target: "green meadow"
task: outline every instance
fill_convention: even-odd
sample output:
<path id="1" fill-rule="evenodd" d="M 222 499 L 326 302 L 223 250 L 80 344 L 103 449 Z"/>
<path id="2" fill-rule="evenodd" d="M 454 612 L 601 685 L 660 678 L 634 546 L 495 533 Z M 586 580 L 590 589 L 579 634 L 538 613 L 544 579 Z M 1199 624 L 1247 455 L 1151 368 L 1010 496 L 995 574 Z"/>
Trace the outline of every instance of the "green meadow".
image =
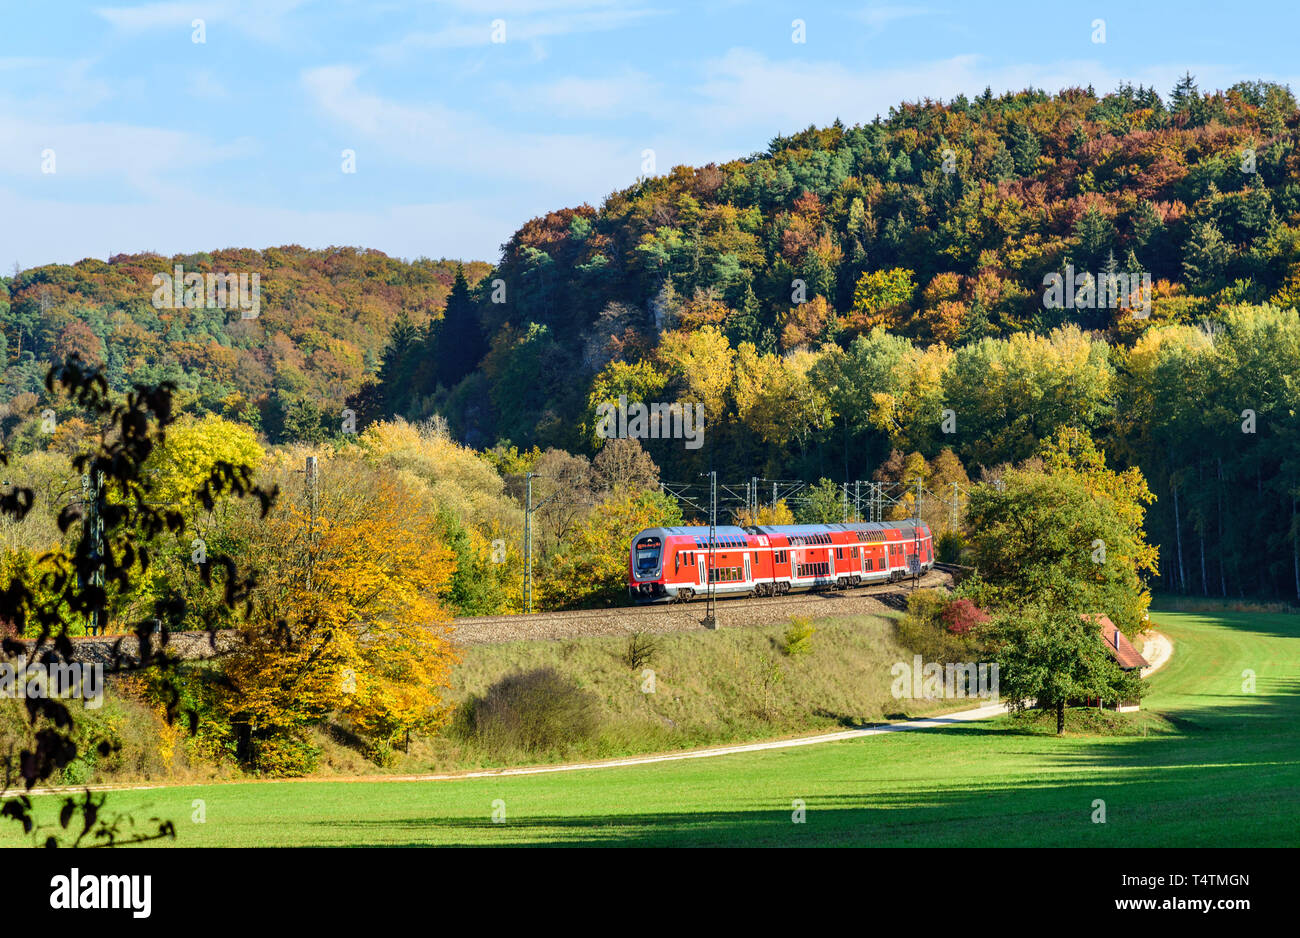
<path id="1" fill-rule="evenodd" d="M 795 748 L 635 766 L 534 775 L 413 782 L 249 782 L 108 793 L 105 811 L 132 816 L 138 830 L 155 817 L 173 820 L 178 836 L 162 843 L 188 846 L 435 845 L 1020 846 L 1296 846 L 1300 834 L 1300 616 L 1249 612 L 1193 613 L 1153 611 L 1152 620 L 1174 643 L 1173 659 L 1155 675 L 1142 714 L 1120 717 L 1073 710 L 1068 735 L 1057 739 L 1046 723 L 997 720 Z M 36 798 L 42 823 L 56 826 L 57 797 Z M 17 825 L 0 826 L 0 843 L 19 845 Z"/>

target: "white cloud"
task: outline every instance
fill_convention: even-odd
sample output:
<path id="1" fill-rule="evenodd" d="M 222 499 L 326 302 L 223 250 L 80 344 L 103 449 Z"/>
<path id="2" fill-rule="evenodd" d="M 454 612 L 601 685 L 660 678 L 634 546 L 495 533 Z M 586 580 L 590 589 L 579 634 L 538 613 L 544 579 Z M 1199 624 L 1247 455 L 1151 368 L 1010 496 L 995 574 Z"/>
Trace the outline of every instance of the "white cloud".
<path id="1" fill-rule="evenodd" d="M 215 24 L 225 24 L 244 35 L 265 42 L 278 41 L 287 35 L 285 18 L 310 0 L 180 0 L 176 2 L 170 0 L 134 6 L 98 8 L 96 13 L 121 33 L 132 34 L 171 29 L 188 38 L 193 20 L 202 19 L 209 30 Z"/>
<path id="2" fill-rule="evenodd" d="M 210 70 L 204 69 L 198 71 L 191 76 L 188 86 L 191 94 L 198 98 L 215 101 L 228 99 L 231 95 L 225 86 Z"/>
<path id="3" fill-rule="evenodd" d="M 864 23 L 873 34 L 879 33 L 892 23 L 902 20 L 930 14 L 932 11 L 922 7 L 880 4 L 875 4 L 857 12 L 853 17 Z"/>
<path id="4" fill-rule="evenodd" d="M 596 118 L 623 117 L 636 114 L 671 120 L 674 109 L 662 99 L 663 85 L 648 73 L 629 68 L 618 72 L 598 77 L 567 76 L 542 84 L 511 85 L 502 83 L 497 86 L 498 96 L 513 103 L 517 108 L 535 111 L 557 118 Z"/>
<path id="5" fill-rule="evenodd" d="M 386 44 L 374 50 L 377 57 L 386 61 L 401 61 L 421 51 L 487 46 L 493 44 L 493 20 L 504 20 L 505 45 L 512 43 L 534 44 L 546 39 L 576 34 L 615 30 L 630 26 L 656 12 L 645 8 L 617 8 L 604 4 L 580 3 L 535 3 L 521 2 L 488 8 L 470 6 L 479 16 L 473 21 L 450 24 L 436 31 L 415 31 L 395 42 Z"/>
<path id="6" fill-rule="evenodd" d="M 373 145 L 393 159 L 408 164 L 456 171 L 504 183 L 524 182 L 555 187 L 557 198 L 590 198 L 594 185 L 602 198 L 615 185 L 624 185 L 636 175 L 640 157 L 638 148 L 587 134 L 536 133 L 512 128 L 509 121 L 496 116 L 484 118 L 434 102 L 407 104 L 359 89 L 360 70 L 350 66 L 328 66 L 308 70 L 302 74 L 302 84 L 316 107 L 341 128 L 340 145 L 358 149 L 358 157 L 363 144 Z"/>
<path id="7" fill-rule="evenodd" d="M 0 150 L 0 173 L 42 181 L 42 185 L 57 186 L 62 179 L 117 179 L 143 190 L 155 188 L 163 175 L 176 171 L 185 171 L 244 156 L 256 151 L 256 144 L 246 137 L 223 143 L 206 140 L 188 132 L 110 122 L 75 122 L 61 123 L 32 121 L 0 113 L 0 139 L 6 139 L 6 146 Z M 42 151 L 54 149 L 56 172 L 47 176 L 41 172 Z"/>
<path id="8" fill-rule="evenodd" d="M 887 115 L 890 107 L 927 98 L 948 100 L 962 93 L 971 98 L 990 86 L 995 94 L 1035 87 L 1054 93 L 1066 88 L 1093 85 L 1098 93 L 1106 93 L 1126 81 L 1151 85 L 1165 95 L 1189 66 L 1202 88 L 1225 87 L 1249 74 L 1248 70 L 1224 65 L 1157 64 L 1121 70 L 1096 60 L 1082 59 L 1041 64 L 991 65 L 981 56 L 970 54 L 899 67 L 854 69 L 835 62 L 811 62 L 800 60 L 773 60 L 751 50 L 738 48 L 704 64 L 702 80 L 694 87 L 698 98 L 691 124 L 733 137 L 747 127 L 770 136 L 802 129 L 812 124 L 823 126 L 838 117 L 848 124 L 866 122 Z"/>

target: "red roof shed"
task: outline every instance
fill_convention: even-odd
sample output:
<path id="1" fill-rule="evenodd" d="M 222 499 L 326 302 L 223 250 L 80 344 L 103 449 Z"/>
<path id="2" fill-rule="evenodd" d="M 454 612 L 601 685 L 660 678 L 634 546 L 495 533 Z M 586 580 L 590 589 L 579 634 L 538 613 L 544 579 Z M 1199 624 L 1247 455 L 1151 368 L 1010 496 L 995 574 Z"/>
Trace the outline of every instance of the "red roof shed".
<path id="1" fill-rule="evenodd" d="M 1105 615 L 1094 614 L 1083 616 L 1100 624 L 1103 639 L 1109 651 L 1116 659 L 1121 668 L 1125 670 L 1147 667 L 1149 663 L 1136 650 L 1113 622 Z"/>

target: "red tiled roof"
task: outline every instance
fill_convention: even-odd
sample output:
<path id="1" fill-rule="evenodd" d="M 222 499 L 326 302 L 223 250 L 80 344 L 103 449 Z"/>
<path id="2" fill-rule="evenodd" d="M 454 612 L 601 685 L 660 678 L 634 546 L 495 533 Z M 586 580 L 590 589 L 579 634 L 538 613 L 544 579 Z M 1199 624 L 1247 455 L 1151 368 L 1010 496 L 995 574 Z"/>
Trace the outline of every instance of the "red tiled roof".
<path id="1" fill-rule="evenodd" d="M 1082 616 L 1086 620 L 1090 619 L 1100 624 L 1103 639 L 1107 648 L 1116 659 L 1122 669 L 1128 670 L 1145 667 L 1150 664 L 1136 650 L 1118 628 L 1107 616 L 1094 614 Z"/>

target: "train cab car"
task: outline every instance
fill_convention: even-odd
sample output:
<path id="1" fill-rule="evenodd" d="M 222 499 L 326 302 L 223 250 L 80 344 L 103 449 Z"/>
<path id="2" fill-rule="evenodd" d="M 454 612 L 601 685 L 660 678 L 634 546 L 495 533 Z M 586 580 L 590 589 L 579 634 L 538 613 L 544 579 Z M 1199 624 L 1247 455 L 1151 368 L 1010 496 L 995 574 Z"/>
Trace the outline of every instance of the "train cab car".
<path id="1" fill-rule="evenodd" d="M 927 572 L 933 565 L 933 544 L 927 525 L 906 521 L 813 525 L 773 525 L 742 528 L 731 526 L 717 527 L 711 544 L 709 527 L 691 526 L 645 529 L 633 537 L 629 557 L 629 595 L 638 603 L 688 601 L 706 593 L 712 583 L 715 596 L 753 595 L 770 596 L 803 590 L 842 589 L 869 583 L 890 582 Z"/>

